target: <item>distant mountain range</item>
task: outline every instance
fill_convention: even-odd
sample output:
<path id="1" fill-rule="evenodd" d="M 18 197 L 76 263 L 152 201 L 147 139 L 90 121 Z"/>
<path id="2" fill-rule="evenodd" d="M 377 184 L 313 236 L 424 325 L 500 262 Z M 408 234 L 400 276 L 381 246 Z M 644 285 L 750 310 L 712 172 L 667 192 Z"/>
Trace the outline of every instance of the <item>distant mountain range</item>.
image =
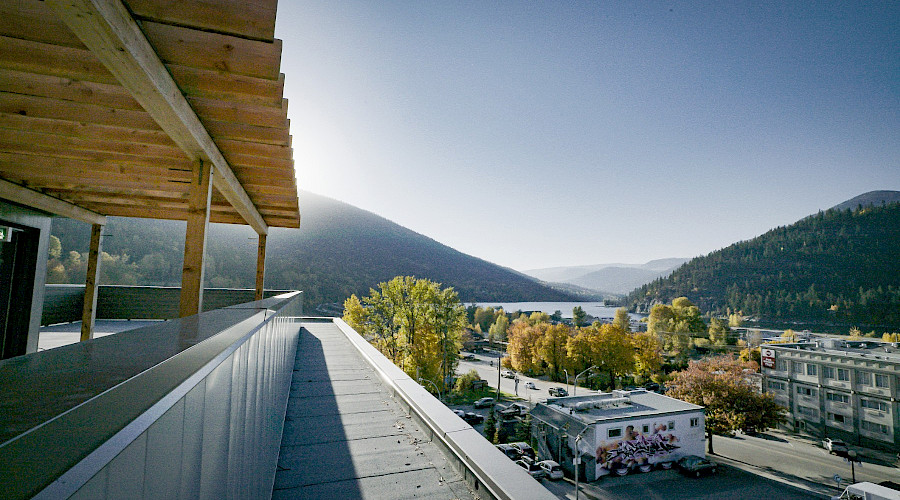
<path id="1" fill-rule="evenodd" d="M 620 263 L 546 268 L 525 271 L 525 273 L 546 282 L 569 284 L 602 293 L 622 295 L 627 294 L 635 289 L 660 277 L 668 275 L 690 259 L 684 258 L 668 258 L 655 260 L 642 264 L 624 264 Z"/>
<path id="2" fill-rule="evenodd" d="M 304 302 L 310 311 L 320 304 L 341 303 L 352 294 L 365 295 L 379 283 L 400 275 L 413 275 L 454 287 L 463 301 L 480 302 L 553 301 L 578 300 L 574 294 L 551 288 L 526 275 L 462 253 L 374 214 L 335 200 L 307 192 L 300 192 L 302 220 L 299 231 L 272 227 L 267 242 L 266 288 L 304 290 Z M 101 283 L 179 286 L 185 226 L 184 222 L 141 219 L 109 218 L 103 250 L 110 255 L 101 263 Z M 206 276 L 207 286 L 253 288 L 255 280 L 256 235 L 248 226 L 214 224 L 210 230 Z M 54 219 L 52 232 L 61 242 L 60 257 L 51 266 L 51 282 L 84 283 L 84 275 L 78 261 L 69 255 L 70 251 L 87 252 L 90 229 L 88 225 L 68 219 Z"/>
<path id="3" fill-rule="evenodd" d="M 859 196 L 789 226 L 777 228 L 757 237 L 692 260 L 667 277 L 655 280 L 630 294 L 626 300 L 633 310 L 647 310 L 653 303 L 666 302 L 685 295 L 704 310 L 720 313 L 735 311 L 770 322 L 849 325 L 882 330 L 900 328 L 900 191 L 876 191 Z"/>

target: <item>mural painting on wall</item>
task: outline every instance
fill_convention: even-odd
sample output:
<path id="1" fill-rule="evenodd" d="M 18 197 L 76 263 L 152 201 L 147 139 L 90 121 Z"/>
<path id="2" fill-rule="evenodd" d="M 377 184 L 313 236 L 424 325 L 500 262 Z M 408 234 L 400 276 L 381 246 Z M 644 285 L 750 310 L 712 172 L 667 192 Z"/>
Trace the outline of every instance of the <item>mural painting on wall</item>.
<path id="1" fill-rule="evenodd" d="M 601 475 L 611 472 L 623 473 L 635 467 L 648 469 L 652 464 L 665 461 L 672 451 L 680 447 L 676 444 L 679 440 L 675 434 L 664 432 L 668 429 L 664 423 L 654 426 L 652 434 L 648 436 L 638 432 L 632 424 L 626 427 L 625 434 L 621 439 L 601 442 L 596 451 L 598 467 L 602 467 L 606 471 L 598 471 Z"/>

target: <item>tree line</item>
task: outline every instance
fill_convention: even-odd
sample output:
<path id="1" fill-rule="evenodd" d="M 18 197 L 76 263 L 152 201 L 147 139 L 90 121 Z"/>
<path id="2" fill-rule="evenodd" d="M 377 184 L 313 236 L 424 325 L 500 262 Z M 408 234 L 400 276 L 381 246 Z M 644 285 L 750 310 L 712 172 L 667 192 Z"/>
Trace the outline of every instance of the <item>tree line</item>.
<path id="1" fill-rule="evenodd" d="M 649 311 L 653 304 L 667 302 L 679 296 L 686 296 L 704 310 L 719 315 L 739 312 L 745 316 L 757 317 L 772 321 L 796 321 L 868 325 L 882 329 L 900 327 L 900 244 L 900 203 L 849 210 L 830 210 L 818 213 L 789 226 L 776 228 L 758 237 L 694 259 L 677 270 L 669 277 L 658 279 L 632 292 L 627 299 L 630 309 L 637 311 Z"/>

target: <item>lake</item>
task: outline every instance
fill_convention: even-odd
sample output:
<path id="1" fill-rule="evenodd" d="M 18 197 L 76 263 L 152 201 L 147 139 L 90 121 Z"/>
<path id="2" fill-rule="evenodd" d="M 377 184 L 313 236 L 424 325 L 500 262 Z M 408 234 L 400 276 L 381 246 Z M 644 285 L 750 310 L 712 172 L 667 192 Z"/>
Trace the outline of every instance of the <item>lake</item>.
<path id="1" fill-rule="evenodd" d="M 512 302 L 508 303 L 494 302 L 478 302 L 476 303 L 465 303 L 466 307 L 473 304 L 483 307 L 492 307 L 496 308 L 501 307 L 508 313 L 514 312 L 519 310 L 524 311 L 541 311 L 551 315 L 556 311 L 561 311 L 563 318 L 572 318 L 572 311 L 574 307 L 579 306 L 588 314 L 597 318 L 614 318 L 617 307 L 610 307 L 606 306 L 601 302 Z M 629 313 L 630 317 L 635 320 L 641 319 L 644 315 Z"/>

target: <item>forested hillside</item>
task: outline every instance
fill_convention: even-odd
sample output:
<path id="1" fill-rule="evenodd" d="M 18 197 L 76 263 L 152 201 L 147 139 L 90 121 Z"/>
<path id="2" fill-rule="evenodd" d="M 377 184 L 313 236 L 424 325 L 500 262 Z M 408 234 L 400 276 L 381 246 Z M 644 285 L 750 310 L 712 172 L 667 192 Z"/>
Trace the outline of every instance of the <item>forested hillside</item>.
<path id="1" fill-rule="evenodd" d="M 571 301 L 573 296 L 549 288 L 530 278 L 516 272 L 464 254 L 376 215 L 328 198 L 304 192 L 300 197 L 302 218 L 301 230 L 273 228 L 268 238 L 266 288 L 299 289 L 305 292 L 305 303 L 313 307 L 322 303 L 341 303 L 352 294 L 366 295 L 371 287 L 400 275 L 416 276 L 454 287 L 463 301 Z M 101 264 L 101 283 L 179 286 L 183 258 L 184 222 L 138 219 L 110 218 L 103 245 L 104 255 Z M 217 224 L 211 226 L 206 277 L 207 286 L 253 288 L 255 279 L 256 235 L 248 227 Z M 61 244 L 51 251 L 48 281 L 52 283 L 83 283 L 90 230 L 88 225 L 67 219 L 55 219 L 52 231 Z"/>
<path id="2" fill-rule="evenodd" d="M 632 292 L 627 301 L 636 310 L 647 310 L 653 302 L 667 302 L 679 296 L 686 296 L 703 310 L 720 313 L 730 310 L 772 321 L 799 321 L 893 328 L 900 326 L 900 203 L 849 210 L 828 210 L 806 218 L 790 226 L 777 228 L 761 236 L 694 259 L 677 270 L 669 278 L 659 279 Z"/>

